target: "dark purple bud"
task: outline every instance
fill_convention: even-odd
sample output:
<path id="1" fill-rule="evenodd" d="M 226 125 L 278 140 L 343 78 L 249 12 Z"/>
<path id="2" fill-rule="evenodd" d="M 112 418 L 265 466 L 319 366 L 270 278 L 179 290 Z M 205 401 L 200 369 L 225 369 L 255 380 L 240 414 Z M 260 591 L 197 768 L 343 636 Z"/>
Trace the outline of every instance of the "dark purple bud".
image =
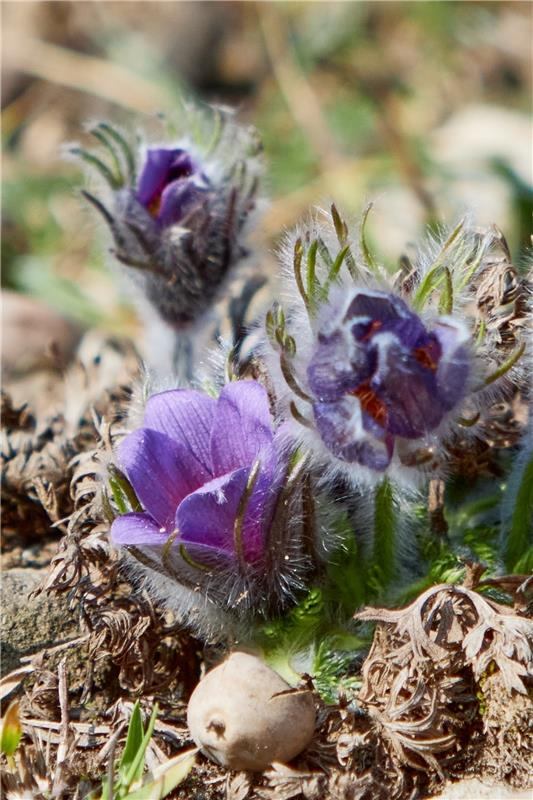
<path id="1" fill-rule="evenodd" d="M 87 191 L 83 193 L 104 219 L 111 231 L 114 242 L 113 255 L 129 269 L 129 275 L 163 320 L 173 328 L 180 329 L 193 323 L 212 306 L 230 272 L 247 253 L 243 240 L 244 227 L 254 207 L 260 169 L 257 147 L 253 148 L 250 134 L 226 120 L 222 121 L 218 140 L 207 155 L 191 140 L 190 146 L 150 147 L 136 157 L 130 145 L 109 125 L 104 130 L 113 130 L 113 143 L 119 137 L 129 164 L 116 175 L 101 156 L 78 148 L 76 152 L 101 175 L 111 191 L 109 205 Z M 104 139 L 100 125 L 97 129 L 100 142 Z"/>
<path id="2" fill-rule="evenodd" d="M 448 318 L 439 319 L 431 330 L 427 329 L 421 319 L 397 296 L 385 292 L 366 290 L 357 291 L 339 321 L 327 320 L 328 336 L 318 332 L 315 349 L 307 371 L 309 385 L 316 399 L 313 408 L 318 431 L 329 450 L 341 460 L 360 463 L 377 471 L 385 470 L 392 458 L 395 437 L 413 440 L 422 437 L 439 426 L 447 413 L 457 405 L 464 395 L 469 374 L 469 356 L 464 328 Z"/>

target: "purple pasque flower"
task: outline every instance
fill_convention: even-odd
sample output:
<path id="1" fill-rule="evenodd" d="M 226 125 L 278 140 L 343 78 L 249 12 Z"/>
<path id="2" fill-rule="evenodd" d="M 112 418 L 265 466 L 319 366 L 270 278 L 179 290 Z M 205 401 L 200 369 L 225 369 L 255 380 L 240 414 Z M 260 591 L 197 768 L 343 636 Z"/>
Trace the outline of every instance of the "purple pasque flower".
<path id="1" fill-rule="evenodd" d="M 438 318 L 429 329 L 401 298 L 388 292 L 363 288 L 354 290 L 341 309 L 322 319 L 311 359 L 307 369 L 308 384 L 313 394 L 313 412 L 319 434 L 327 448 L 342 461 L 359 463 L 373 470 L 384 471 L 392 460 L 396 439 L 413 440 L 422 438 L 439 426 L 445 417 L 463 399 L 470 372 L 470 360 L 466 332 L 461 324 L 449 317 Z"/>
<path id="2" fill-rule="evenodd" d="M 225 386 L 217 399 L 194 390 L 172 390 L 153 395 L 147 402 L 143 428 L 129 434 L 118 447 L 118 463 L 126 474 L 144 510 L 139 513 L 128 513 L 114 519 L 111 531 L 113 542 L 118 546 L 161 549 L 170 544 L 174 552 L 184 554 L 188 562 L 216 568 L 237 565 L 254 565 L 261 561 L 265 551 L 269 526 L 280 487 L 278 477 L 281 460 L 275 443 L 267 393 L 256 381 L 237 381 Z"/>
<path id="3" fill-rule="evenodd" d="M 104 180 L 97 195 L 84 190 L 83 194 L 104 220 L 112 235 L 114 257 L 127 268 L 127 274 L 136 285 L 143 300 L 147 299 L 165 324 L 176 330 L 192 325 L 213 306 L 231 270 L 249 253 L 245 244 L 245 227 L 255 208 L 261 164 L 260 151 L 251 131 L 222 118 L 195 140 L 186 127 L 179 141 L 144 148 L 139 152 L 128 136 L 107 123 L 100 123 L 91 131 L 103 147 L 97 152 L 75 146 L 72 151 Z"/>
<path id="4" fill-rule="evenodd" d="M 187 152 L 181 148 L 148 148 L 136 188 L 136 199 L 163 228 L 179 223 L 203 198 L 210 185 L 209 179 L 202 173 L 199 163 Z"/>

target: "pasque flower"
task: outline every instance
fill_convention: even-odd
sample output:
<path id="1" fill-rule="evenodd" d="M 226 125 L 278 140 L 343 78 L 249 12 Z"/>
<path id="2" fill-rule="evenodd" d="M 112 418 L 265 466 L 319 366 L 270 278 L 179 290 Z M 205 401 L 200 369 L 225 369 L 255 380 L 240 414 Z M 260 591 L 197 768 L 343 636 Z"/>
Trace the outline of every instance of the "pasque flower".
<path id="1" fill-rule="evenodd" d="M 100 154 L 77 147 L 72 150 L 103 178 L 102 192 L 82 192 L 87 200 L 98 210 L 110 229 L 114 242 L 113 253 L 163 320 L 173 328 L 180 329 L 191 324 L 210 308 L 230 271 L 248 253 L 243 239 L 245 225 L 254 208 L 260 169 L 257 143 L 252 133 L 226 120 L 221 126 L 217 139 L 208 146 L 192 139 L 188 133 L 183 138 L 156 146 L 133 147 L 119 130 L 106 123 L 100 123 L 91 130 L 105 149 Z"/>
<path id="2" fill-rule="evenodd" d="M 199 165 L 183 148 L 147 148 L 142 171 L 139 178 L 135 195 L 136 199 L 146 210 L 161 229 L 180 223 L 205 197 L 211 185 L 207 177 L 201 173 Z"/>
<path id="3" fill-rule="evenodd" d="M 432 241 L 427 252 L 420 251 L 417 261 L 405 272 L 391 274 L 375 262 L 366 245 L 363 225 L 359 236 L 351 238 L 347 226 L 333 206 L 330 220 L 317 222 L 290 237 L 282 256 L 292 262 L 287 274 L 285 309 L 278 304 L 267 316 L 266 332 L 271 345 L 268 358 L 276 392 L 293 418 L 292 434 L 331 466 L 347 473 L 356 482 L 379 479 L 385 472 L 403 481 L 410 475 L 439 474 L 451 460 L 454 442 L 477 435 L 477 424 L 492 405 L 526 375 L 526 340 L 518 324 L 502 343 L 494 335 L 492 318 L 471 314 L 478 304 L 480 282 L 486 281 L 495 244 L 496 231 L 481 233 L 460 222 L 445 239 Z"/>
<path id="4" fill-rule="evenodd" d="M 148 401 L 142 428 L 127 435 L 120 445 L 117 456 L 118 464 L 126 474 L 144 510 L 119 516 L 114 520 L 111 531 L 113 542 L 120 546 L 161 550 L 167 548 L 187 563 L 213 569 L 241 568 L 259 564 L 265 555 L 270 524 L 280 487 L 279 472 L 283 462 L 276 449 L 268 399 L 265 391 L 256 381 L 240 381 L 227 384 L 217 399 L 194 390 L 173 390 L 153 395 Z"/>
<path id="5" fill-rule="evenodd" d="M 316 343 L 307 371 L 309 386 L 313 394 L 313 411 L 319 435 L 333 454 L 344 461 L 357 462 L 376 471 L 385 470 L 391 462 L 396 437 L 415 441 L 437 428 L 447 413 L 461 401 L 465 393 L 470 367 L 467 333 L 461 324 L 450 318 L 437 318 L 429 330 L 401 298 L 381 290 L 354 289 L 338 312 L 326 317 L 318 331 Z"/>

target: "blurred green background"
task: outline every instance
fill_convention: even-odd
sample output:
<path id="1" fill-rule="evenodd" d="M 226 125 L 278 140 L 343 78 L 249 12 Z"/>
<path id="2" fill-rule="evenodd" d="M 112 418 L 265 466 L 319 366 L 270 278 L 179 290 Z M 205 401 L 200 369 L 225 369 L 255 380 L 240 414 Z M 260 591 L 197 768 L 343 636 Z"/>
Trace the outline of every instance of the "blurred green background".
<path id="1" fill-rule="evenodd" d="M 76 195 L 82 180 L 78 166 L 61 158 L 61 144 L 79 138 L 87 119 L 125 120 L 177 109 L 182 96 L 237 107 L 239 119 L 257 126 L 263 136 L 268 166 L 266 188 L 271 200 L 257 232 L 262 244 L 271 250 L 282 232 L 314 205 L 334 200 L 349 214 L 356 215 L 370 198 L 377 202 L 368 224 L 372 246 L 392 263 L 430 222 L 452 220 L 470 208 L 479 224 L 497 223 L 506 234 L 515 255 L 529 243 L 532 193 L 530 102 L 532 7 L 528 2 L 3 2 L 3 285 L 39 297 L 56 309 L 81 322 L 126 332 L 135 327 L 135 316 L 106 260 L 96 220 Z"/>

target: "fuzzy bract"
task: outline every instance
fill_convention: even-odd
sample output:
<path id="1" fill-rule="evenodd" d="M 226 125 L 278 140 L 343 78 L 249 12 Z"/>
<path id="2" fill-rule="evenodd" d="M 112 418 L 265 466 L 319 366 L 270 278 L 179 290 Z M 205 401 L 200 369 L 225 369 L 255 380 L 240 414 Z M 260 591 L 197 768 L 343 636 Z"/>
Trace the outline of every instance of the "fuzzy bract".
<path id="1" fill-rule="evenodd" d="M 176 549 L 187 561 L 208 567 L 258 564 L 264 557 L 269 527 L 280 486 L 277 480 L 281 458 L 276 448 L 266 391 L 255 381 L 242 381 L 228 384 L 217 399 L 193 390 L 173 390 L 154 395 L 148 400 L 142 428 L 129 434 L 121 443 L 118 453 L 118 463 L 126 474 L 144 510 L 117 517 L 112 526 L 112 540 L 119 546 Z"/>

